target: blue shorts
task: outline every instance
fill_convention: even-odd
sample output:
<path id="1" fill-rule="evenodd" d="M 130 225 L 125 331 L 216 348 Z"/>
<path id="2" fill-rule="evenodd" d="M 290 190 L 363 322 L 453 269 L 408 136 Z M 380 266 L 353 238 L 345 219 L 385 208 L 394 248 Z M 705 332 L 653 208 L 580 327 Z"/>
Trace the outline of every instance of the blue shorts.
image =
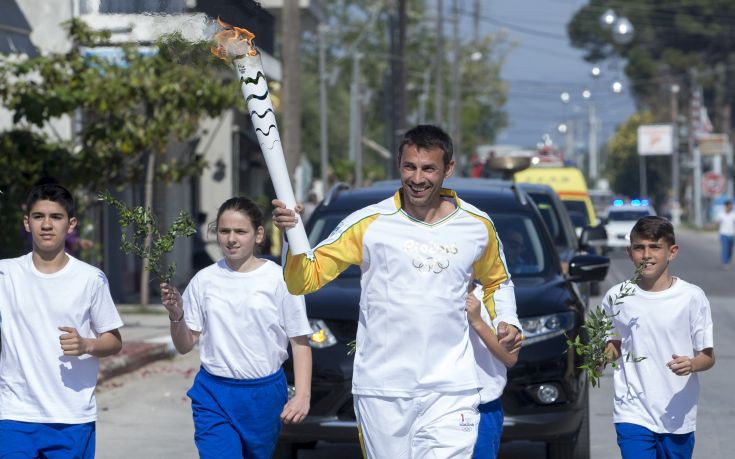
<path id="1" fill-rule="evenodd" d="M 628 423 L 616 423 L 617 442 L 620 448 L 623 459 L 690 459 L 693 453 L 694 443 L 694 432 L 683 434 L 659 434 L 639 425 Z"/>
<path id="2" fill-rule="evenodd" d="M 281 426 L 280 415 L 287 400 L 287 384 L 282 368 L 273 374 L 263 378 L 244 380 L 227 378 L 214 375 L 201 368 L 195 379 L 194 384 L 187 394 L 191 398 L 195 431 L 195 441 L 201 459 L 251 458 L 256 459 L 270 459 L 275 449 Z"/>
<path id="3" fill-rule="evenodd" d="M 499 398 L 493 401 L 479 405 L 478 409 L 480 413 L 480 421 L 478 429 L 478 435 L 473 454 L 473 459 L 495 459 L 498 455 L 501 439 L 504 418 L 501 400 Z"/>
<path id="4" fill-rule="evenodd" d="M 35 458 L 58 459 L 93 459 L 95 454 L 95 422 L 79 424 L 44 423 L 34 423 L 9 420 L 0 420 L 0 459 L 31 459 Z"/>

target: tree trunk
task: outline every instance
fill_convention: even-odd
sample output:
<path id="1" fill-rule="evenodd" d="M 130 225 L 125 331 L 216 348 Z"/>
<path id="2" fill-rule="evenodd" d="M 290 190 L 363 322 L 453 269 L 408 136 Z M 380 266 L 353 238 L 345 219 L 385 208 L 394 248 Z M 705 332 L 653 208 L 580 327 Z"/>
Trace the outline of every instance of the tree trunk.
<path id="1" fill-rule="evenodd" d="M 149 151 L 147 154 L 147 160 L 146 173 L 144 187 L 144 208 L 152 212 L 153 202 L 153 185 L 155 173 L 156 156 L 155 152 Z M 142 269 L 140 279 L 140 295 L 141 293 L 140 303 L 143 308 L 147 308 L 149 304 L 150 288 L 149 284 L 150 280 L 150 274 L 147 268 L 150 260 L 145 256 L 142 261 Z M 152 239 L 150 228 L 147 232 L 148 234 L 144 242 L 144 249 L 146 253 L 150 250 Z"/>

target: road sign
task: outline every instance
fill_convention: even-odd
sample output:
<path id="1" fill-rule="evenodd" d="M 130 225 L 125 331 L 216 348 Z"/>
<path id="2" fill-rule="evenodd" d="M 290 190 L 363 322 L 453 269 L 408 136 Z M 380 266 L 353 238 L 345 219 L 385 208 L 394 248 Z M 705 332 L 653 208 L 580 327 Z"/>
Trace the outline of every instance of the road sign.
<path id="1" fill-rule="evenodd" d="M 702 181 L 702 191 L 706 196 L 710 197 L 714 197 L 718 196 L 724 192 L 725 188 L 725 180 L 723 176 L 715 172 L 710 171 L 703 174 Z"/>
<path id="2" fill-rule="evenodd" d="M 723 155 L 727 153 L 729 140 L 727 134 L 707 134 L 697 138 L 701 156 L 702 155 L 708 156 L 713 155 Z"/>
<path id="3" fill-rule="evenodd" d="M 639 155 L 671 155 L 673 151 L 673 127 L 669 124 L 663 125 L 642 125 L 637 128 L 637 146 Z"/>

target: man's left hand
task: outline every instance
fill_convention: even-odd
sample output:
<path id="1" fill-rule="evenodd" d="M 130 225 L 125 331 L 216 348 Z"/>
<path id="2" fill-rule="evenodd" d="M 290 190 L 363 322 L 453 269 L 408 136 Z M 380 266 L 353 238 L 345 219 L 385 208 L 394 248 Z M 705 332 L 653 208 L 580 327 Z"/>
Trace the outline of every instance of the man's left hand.
<path id="1" fill-rule="evenodd" d="M 500 321 L 497 328 L 497 333 L 500 344 L 504 346 L 507 351 L 511 353 L 517 353 L 520 351 L 524 338 L 521 332 L 516 327 Z"/>

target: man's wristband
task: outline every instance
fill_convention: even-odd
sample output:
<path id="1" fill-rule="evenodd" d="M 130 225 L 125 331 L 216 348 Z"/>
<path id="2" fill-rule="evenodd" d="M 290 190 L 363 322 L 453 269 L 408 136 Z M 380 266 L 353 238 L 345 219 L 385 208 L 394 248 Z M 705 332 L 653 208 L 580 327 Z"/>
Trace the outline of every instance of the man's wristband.
<path id="1" fill-rule="evenodd" d="M 182 321 L 184 317 L 184 311 L 182 308 L 182 313 L 180 318 L 176 320 L 172 319 L 170 315 L 169 313 L 169 318 L 171 323 L 178 323 Z"/>

